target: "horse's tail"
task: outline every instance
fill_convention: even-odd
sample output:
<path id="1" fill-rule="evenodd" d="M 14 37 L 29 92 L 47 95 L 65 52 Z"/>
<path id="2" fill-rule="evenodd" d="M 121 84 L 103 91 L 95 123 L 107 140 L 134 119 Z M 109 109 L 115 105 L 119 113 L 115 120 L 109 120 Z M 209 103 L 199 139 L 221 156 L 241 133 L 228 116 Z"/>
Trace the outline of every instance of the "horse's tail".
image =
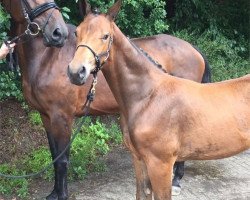
<path id="1" fill-rule="evenodd" d="M 202 79 L 201 83 L 210 83 L 212 82 L 211 75 L 211 68 L 208 62 L 207 57 L 199 50 L 201 49 L 199 49 L 195 46 L 193 46 L 201 55 L 202 56 L 205 63 L 205 69 Z"/>

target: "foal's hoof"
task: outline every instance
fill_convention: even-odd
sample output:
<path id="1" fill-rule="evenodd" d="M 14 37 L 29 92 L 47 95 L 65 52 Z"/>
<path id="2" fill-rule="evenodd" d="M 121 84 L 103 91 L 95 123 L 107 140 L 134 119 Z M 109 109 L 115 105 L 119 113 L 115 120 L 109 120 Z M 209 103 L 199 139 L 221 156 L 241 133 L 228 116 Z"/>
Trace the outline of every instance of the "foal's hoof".
<path id="1" fill-rule="evenodd" d="M 46 200 L 58 200 L 58 196 L 55 190 L 53 190 L 51 194 L 46 197 Z"/>
<path id="2" fill-rule="evenodd" d="M 176 196 L 180 195 L 181 191 L 181 187 L 176 186 L 172 186 L 172 196 Z"/>

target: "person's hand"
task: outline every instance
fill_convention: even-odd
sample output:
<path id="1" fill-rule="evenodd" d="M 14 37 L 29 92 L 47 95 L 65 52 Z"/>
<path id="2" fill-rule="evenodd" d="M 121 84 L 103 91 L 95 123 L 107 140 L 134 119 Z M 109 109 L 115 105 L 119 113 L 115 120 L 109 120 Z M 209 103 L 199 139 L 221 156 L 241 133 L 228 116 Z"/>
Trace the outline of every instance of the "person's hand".
<path id="1" fill-rule="evenodd" d="M 0 59 L 4 59 L 9 52 L 10 50 L 6 45 L 7 44 L 3 43 L 0 49 Z M 11 50 L 13 48 L 14 48 L 15 44 L 15 43 L 11 44 L 10 45 Z"/>

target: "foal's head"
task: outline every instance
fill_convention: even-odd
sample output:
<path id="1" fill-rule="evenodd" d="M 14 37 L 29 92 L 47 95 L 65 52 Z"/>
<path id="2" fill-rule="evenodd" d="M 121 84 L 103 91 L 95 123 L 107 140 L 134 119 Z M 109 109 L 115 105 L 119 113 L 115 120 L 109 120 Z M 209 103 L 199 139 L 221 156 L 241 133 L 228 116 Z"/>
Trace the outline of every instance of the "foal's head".
<path id="1" fill-rule="evenodd" d="M 41 32 L 43 36 L 44 40 L 44 44 L 47 46 L 59 46 L 57 47 L 63 46 L 65 40 L 68 35 L 68 30 L 60 12 L 53 0 L 1 0 L 2 5 L 3 5 L 7 12 L 9 12 L 14 22 L 21 24 L 28 24 L 29 19 L 28 21 L 25 17 L 25 12 L 27 13 L 31 21 L 34 22 L 29 28 L 35 32 L 33 33 L 38 33 L 38 25 L 41 29 L 40 33 Z"/>
<path id="2" fill-rule="evenodd" d="M 109 57 L 109 52 L 111 48 L 113 40 L 113 22 L 120 9 L 122 0 L 118 0 L 109 10 L 106 14 L 101 14 L 96 10 L 86 10 L 87 15 L 82 23 L 78 26 L 76 30 L 77 40 L 77 48 L 73 59 L 69 65 L 68 70 L 68 75 L 72 83 L 77 85 L 81 85 L 85 83 L 90 73 L 99 70 L 100 68 Z"/>

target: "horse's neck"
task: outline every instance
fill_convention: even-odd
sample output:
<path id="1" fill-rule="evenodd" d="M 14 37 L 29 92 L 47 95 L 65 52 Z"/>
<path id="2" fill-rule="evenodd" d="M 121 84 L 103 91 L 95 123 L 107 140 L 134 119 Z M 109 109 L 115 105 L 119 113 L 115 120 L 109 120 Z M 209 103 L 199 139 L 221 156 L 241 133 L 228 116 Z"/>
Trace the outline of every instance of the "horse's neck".
<path id="1" fill-rule="evenodd" d="M 114 24 L 114 41 L 112 47 L 110 58 L 108 62 L 103 69 L 104 75 L 120 107 L 123 111 L 127 113 L 133 106 L 139 102 L 144 101 L 153 93 L 159 82 L 157 82 L 157 77 L 162 75 L 162 72 L 155 66 L 136 48 L 130 42 Z"/>
<path id="2" fill-rule="evenodd" d="M 43 53 L 45 52 L 46 48 L 43 44 L 42 38 L 38 37 L 27 36 L 23 38 L 25 39 L 21 39 L 20 43 L 17 46 L 17 50 L 20 68 L 22 75 L 23 79 L 27 80 L 31 78 L 30 77 L 34 75 L 35 71 L 39 68 L 38 64 L 39 62 L 42 58 Z M 15 26 L 13 33 L 17 36 L 22 34 L 26 30 L 26 26 L 22 24 L 19 24 Z"/>

